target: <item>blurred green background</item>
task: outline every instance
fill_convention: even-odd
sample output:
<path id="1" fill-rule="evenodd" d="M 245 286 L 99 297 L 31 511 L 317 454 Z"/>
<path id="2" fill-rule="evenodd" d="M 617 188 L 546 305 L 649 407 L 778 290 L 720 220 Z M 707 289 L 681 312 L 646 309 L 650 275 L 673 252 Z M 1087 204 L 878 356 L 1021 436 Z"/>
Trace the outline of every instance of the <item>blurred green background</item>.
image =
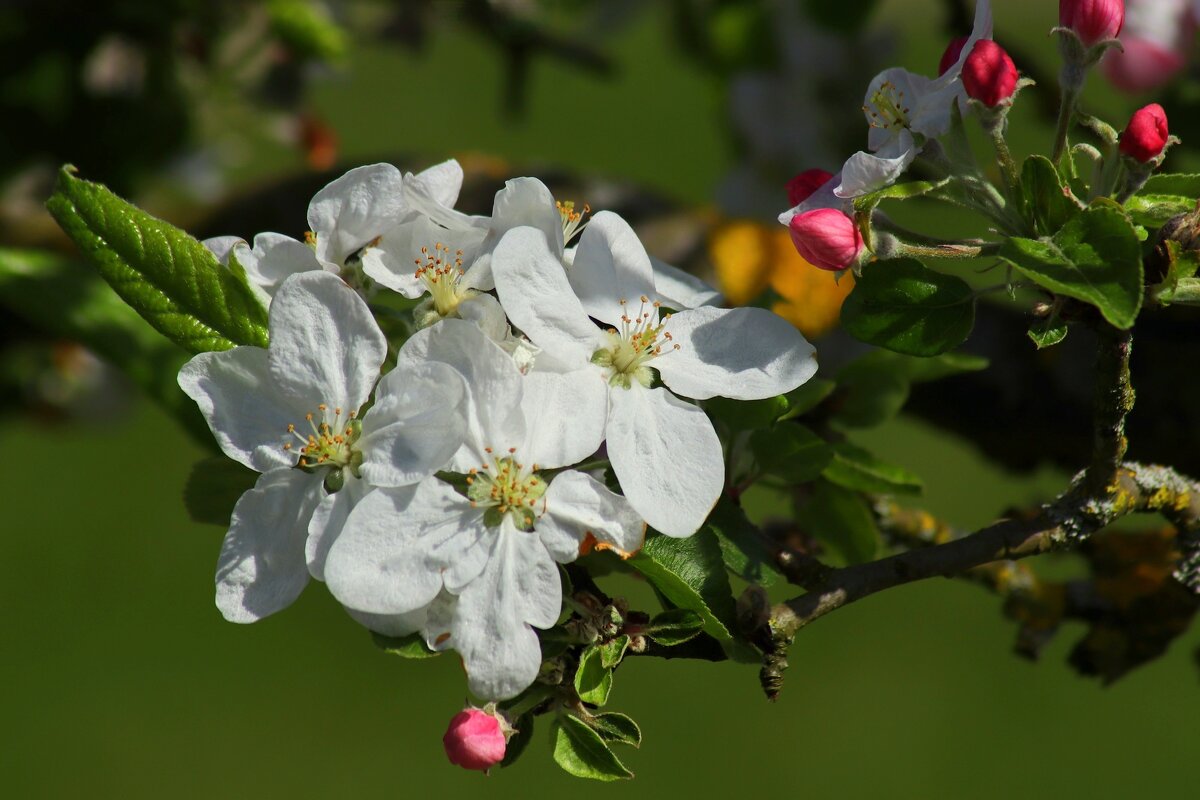
<path id="1" fill-rule="evenodd" d="M 1014 626 L 1000 617 L 999 600 L 963 582 L 931 581 L 886 592 L 839 611 L 798 636 L 782 696 L 774 705 L 763 700 L 753 666 L 631 659 L 617 675 L 611 707 L 637 718 L 646 737 L 642 750 L 620 752 L 638 779 L 615 787 L 571 779 L 552 763 L 544 730 L 517 764 L 485 778 L 447 765 L 439 740 L 466 687 L 453 655 L 414 663 L 386 656 L 316 583 L 286 612 L 247 628 L 225 623 L 212 605 L 212 575 L 223 529 L 191 523 L 179 498 L 192 464 L 205 453 L 157 408 L 139 401 L 134 413 L 100 421 L 50 425 L 10 416 L 0 421 L 6 552 L 0 563 L 3 697 L 0 701 L 0 791 L 6 797 L 266 797 L 537 796 L 565 790 L 575 796 L 727 796 L 739 793 L 794 796 L 1035 798 L 1165 796 L 1189 791 L 1200 708 L 1191 634 L 1164 657 L 1106 689 L 1071 672 L 1064 660 L 1078 625 L 1064 632 L 1035 665 L 1011 655 Z M 410 153 L 425 163 L 449 154 L 480 153 L 633 180 L 685 203 L 706 204 L 735 158 L 720 82 L 682 58 L 669 33 L 676 22 L 664 6 L 640 17 L 604 44 L 619 71 L 607 79 L 539 61 L 530 68 L 525 114 L 515 118 L 503 111 L 501 57 L 462 25 L 442 25 L 421 52 L 352 42 L 345 64 L 310 81 L 306 102 L 337 131 L 345 165 Z M 1066 476 L 1050 468 L 1019 476 L 991 467 L 968 444 L 915 420 L 903 418 L 859 438 L 879 455 L 926 478 L 928 508 L 964 528 L 985 524 L 1007 506 L 1033 503 L 1061 487 Z M 884 0 L 870 27 L 893 43 L 879 58 L 915 69 L 931 69 L 941 51 L 940 4 L 931 0 Z M 1053 2 L 997 2 L 997 30 L 1053 70 Z M 229 180 L 242 187 L 303 169 L 297 154 L 266 146 Z M 1120 115 L 1133 104 L 1093 85 L 1093 102 Z M 854 94 L 828 100 L 854 109 L 861 99 Z"/>

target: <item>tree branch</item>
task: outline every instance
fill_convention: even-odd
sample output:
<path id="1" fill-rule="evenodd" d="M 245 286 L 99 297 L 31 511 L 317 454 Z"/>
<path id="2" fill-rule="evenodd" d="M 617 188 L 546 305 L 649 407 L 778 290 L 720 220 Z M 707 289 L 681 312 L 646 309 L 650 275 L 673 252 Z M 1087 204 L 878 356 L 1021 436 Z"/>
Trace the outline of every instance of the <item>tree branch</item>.
<path id="1" fill-rule="evenodd" d="M 1029 519 L 1005 519 L 957 540 L 947 528 L 940 528 L 932 518 L 906 520 L 937 544 L 874 561 L 830 571 L 821 583 L 803 595 L 774 607 L 766 624 L 755 636 L 764 651 L 764 665 L 759 677 L 769 698 L 778 695 L 788 648 L 799 629 L 837 609 L 882 590 L 927 578 L 963 575 L 998 561 L 1014 561 L 1044 552 L 1075 547 L 1116 520 L 1133 513 L 1159 512 L 1178 527 L 1184 556 L 1177 578 L 1198 592 L 1200 586 L 1200 485 L 1169 468 L 1122 461 L 1128 445 L 1124 435 L 1125 420 L 1133 405 L 1134 395 L 1129 375 L 1130 333 L 1105 326 L 1099 330 L 1093 422 L 1093 449 L 1091 461 L 1062 494 Z"/>

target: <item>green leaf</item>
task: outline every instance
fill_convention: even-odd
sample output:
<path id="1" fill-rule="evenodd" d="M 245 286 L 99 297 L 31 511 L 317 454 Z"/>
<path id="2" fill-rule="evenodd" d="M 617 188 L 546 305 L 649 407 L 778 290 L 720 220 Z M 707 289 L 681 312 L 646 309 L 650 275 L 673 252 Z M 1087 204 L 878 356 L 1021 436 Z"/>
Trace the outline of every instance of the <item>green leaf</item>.
<path id="1" fill-rule="evenodd" d="M 752 433 L 749 440 L 749 446 L 758 467 L 763 473 L 779 477 L 793 483 L 800 483 L 816 478 L 828 464 L 832 456 L 826 441 L 805 427 L 795 423 L 783 423 L 770 430 L 757 430 Z"/>
<path id="2" fill-rule="evenodd" d="M 601 662 L 604 667 L 609 669 L 613 669 L 621 662 L 630 643 L 631 637 L 627 635 L 622 635 L 596 646 L 600 654 Z"/>
<path id="3" fill-rule="evenodd" d="M 583 702 L 598 706 L 605 705 L 612 687 L 612 669 L 603 664 L 603 655 L 597 646 L 589 646 L 582 652 L 574 680 L 575 691 Z"/>
<path id="4" fill-rule="evenodd" d="M 1039 350 L 1058 344 L 1066 338 L 1068 331 L 1068 325 L 1056 316 L 1052 316 L 1035 322 L 1029 329 L 1027 334 Z"/>
<path id="5" fill-rule="evenodd" d="M 873 516 L 865 501 L 859 494 L 826 481 L 819 481 L 814 484 L 813 491 L 804 506 L 799 509 L 796 519 L 805 531 L 825 544 L 842 557 L 846 564 L 864 563 L 874 559 L 879 543 L 879 533 Z"/>
<path id="6" fill-rule="evenodd" d="M 117 293 L 159 332 L 191 353 L 228 349 L 237 345 L 267 346 L 267 313 L 241 275 L 222 266 L 205 246 L 183 231 L 148 214 L 118 197 L 101 185 L 75 178 L 71 167 L 61 169 L 55 190 L 46 204 L 54 218 Z"/>
<path id="7" fill-rule="evenodd" d="M 675 646 L 683 643 L 700 634 L 704 629 L 704 619 L 694 611 L 680 608 L 665 611 L 655 616 L 645 628 L 646 635 L 658 643 L 665 646 Z"/>
<path id="8" fill-rule="evenodd" d="M 829 380 L 812 378 L 785 396 L 788 402 L 787 411 L 776 421 L 786 421 L 806 413 L 816 407 L 836 390 L 836 382 Z"/>
<path id="9" fill-rule="evenodd" d="M 400 637 L 394 637 L 372 632 L 372 639 L 375 645 L 387 653 L 409 659 L 423 659 L 430 658 L 440 655 L 440 652 L 429 649 L 420 633 L 415 633 Z"/>
<path id="10" fill-rule="evenodd" d="M 648 533 L 643 548 L 626 563 L 645 575 L 664 597 L 678 607 L 691 610 L 702 616 L 705 631 L 727 647 L 732 643 L 735 614 L 735 606 L 720 547 L 715 534 L 706 526 L 689 537 L 677 539 L 654 532 Z"/>
<path id="11" fill-rule="evenodd" d="M 210 447 L 214 446 L 213 438 L 196 404 L 181 391 L 176 380 L 177 371 L 190 357 L 188 353 L 165 340 L 127 305 L 88 267 L 80 261 L 43 251 L 0 248 L 0 305 L 32 326 L 51 334 L 79 342 L 123 372 L 138 387 L 173 416 L 199 441 Z"/>
<path id="12" fill-rule="evenodd" d="M 273 32 L 295 53 L 303 57 L 331 61 L 340 59 L 346 52 L 346 33 L 336 24 L 322 4 L 305 0 L 270 0 L 267 7 Z"/>
<path id="13" fill-rule="evenodd" d="M 224 456 L 211 456 L 195 463 L 184 487 L 184 502 L 190 516 L 195 522 L 229 527 L 233 507 L 242 494 L 254 487 L 259 474 Z"/>
<path id="14" fill-rule="evenodd" d="M 760 400 L 752 401 L 732 400 L 727 398 L 717 397 L 704 401 L 704 408 L 711 418 L 722 424 L 732 433 L 769 427 L 789 409 L 788 401 L 783 395 Z"/>
<path id="15" fill-rule="evenodd" d="M 591 727 L 607 742 L 631 745 L 636 748 L 640 747 L 642 736 L 640 729 L 634 720 L 627 715 L 615 712 L 609 712 L 593 716 L 590 722 Z"/>
<path id="16" fill-rule="evenodd" d="M 629 771 L 611 751 L 600 735 L 583 721 L 569 713 L 559 714 L 555 721 L 553 757 L 557 764 L 567 772 L 578 777 L 607 781 L 633 778 L 633 773 Z"/>
<path id="17" fill-rule="evenodd" d="M 1167 195 L 1181 197 L 1190 201 L 1191 206 L 1188 210 L 1192 210 L 1200 196 L 1200 174 L 1160 173 L 1150 177 L 1143 186 L 1138 194 Z"/>
<path id="18" fill-rule="evenodd" d="M 1194 277 L 1200 267 L 1200 255 L 1197 251 L 1185 249 L 1180 242 L 1168 239 L 1163 242 L 1168 263 L 1167 273 L 1162 282 L 1151 288 L 1151 295 L 1154 301 L 1166 305 L 1173 303 L 1192 304 L 1196 302 L 1198 281 Z"/>
<path id="19" fill-rule="evenodd" d="M 1048 236 L 1054 234 L 1082 209 L 1063 182 L 1050 160 L 1041 155 L 1033 155 L 1026 159 L 1022 167 L 1021 188 L 1027 216 L 1039 236 Z"/>
<path id="20" fill-rule="evenodd" d="M 974 324 L 974 293 L 968 284 L 960 278 L 930 270 L 914 259 L 903 258 L 869 264 L 841 308 L 842 325 L 849 333 L 862 341 L 914 356 L 933 356 L 950 350 L 966 339 Z"/>
<path id="21" fill-rule="evenodd" d="M 951 352 L 928 358 L 913 357 L 885 350 L 877 350 L 859 358 L 844 367 L 836 376 L 839 389 L 838 401 L 834 403 L 833 420 L 845 427 L 854 428 L 873 427 L 891 418 L 902 408 L 908 397 L 912 383 L 930 381 L 965 372 L 979 371 L 987 367 L 988 359 L 959 352 Z"/>
<path id="22" fill-rule="evenodd" d="M 823 473 L 824 479 L 849 489 L 872 493 L 919 495 L 923 489 L 923 483 L 919 477 L 904 469 L 881 461 L 867 451 L 846 441 L 832 445 L 833 459 Z"/>
<path id="23" fill-rule="evenodd" d="M 1124 207 L 1135 224 L 1150 227 L 1160 227 L 1173 217 L 1193 211 L 1195 207 L 1195 200 L 1185 197 L 1170 195 L 1140 193 L 1128 199 Z"/>
<path id="24" fill-rule="evenodd" d="M 1110 201 L 1097 201 L 1071 220 L 1054 237 L 1043 239 L 1008 238 L 1002 245 L 999 255 L 1026 276 L 1050 291 L 1089 303 L 1097 307 L 1108 322 L 1122 330 L 1132 326 L 1142 303 L 1143 275 L 1140 245 L 1132 225 L 1122 210 Z"/>
<path id="25" fill-rule="evenodd" d="M 914 181 L 892 184 L 854 199 L 854 209 L 860 213 L 869 213 L 881 202 L 886 199 L 904 200 L 925 195 L 946 185 L 949 181 L 943 180 L 938 182 L 920 181 Z"/>
<path id="26" fill-rule="evenodd" d="M 726 496 L 722 496 L 706 523 L 706 529 L 711 530 L 716 537 L 721 549 L 723 561 L 729 570 L 747 582 L 772 585 L 776 574 L 773 564 L 773 556 L 765 545 L 764 535 L 746 516 L 743 510 Z"/>

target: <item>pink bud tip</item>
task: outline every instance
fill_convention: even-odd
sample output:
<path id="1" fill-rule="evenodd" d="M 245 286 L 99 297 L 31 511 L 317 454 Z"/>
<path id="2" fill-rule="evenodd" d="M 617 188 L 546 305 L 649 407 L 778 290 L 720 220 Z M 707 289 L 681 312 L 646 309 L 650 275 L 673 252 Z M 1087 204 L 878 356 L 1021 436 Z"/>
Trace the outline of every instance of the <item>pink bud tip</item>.
<path id="1" fill-rule="evenodd" d="M 1019 77 L 1015 64 L 1003 48 L 992 40 L 985 39 L 977 41 L 964 63 L 961 75 L 962 82 L 968 96 L 981 102 L 988 107 L 994 107 L 1012 96 L 1015 90 Z"/>
<path id="2" fill-rule="evenodd" d="M 831 173 L 820 169 L 809 169 L 795 176 L 787 182 L 786 189 L 790 205 L 795 206 L 803 202 L 833 177 Z"/>
<path id="3" fill-rule="evenodd" d="M 1142 93 L 1160 88 L 1183 70 L 1187 63 L 1187 52 L 1173 52 L 1147 39 L 1127 35 L 1122 41 L 1123 50 L 1113 50 L 1106 54 L 1101 64 L 1103 75 L 1117 88 L 1128 93 Z"/>
<path id="4" fill-rule="evenodd" d="M 1161 154 L 1169 136 L 1167 116 L 1162 106 L 1156 103 L 1145 106 L 1134 112 L 1119 140 L 1119 148 L 1122 153 L 1142 163 L 1150 162 Z"/>
<path id="5" fill-rule="evenodd" d="M 480 709 L 468 708 L 453 717 L 443 738 L 444 748 L 451 763 L 467 769 L 486 771 L 503 760 L 506 749 L 506 740 L 500 720 Z"/>
<path id="6" fill-rule="evenodd" d="M 804 212 L 793 216 L 788 227 L 793 244 L 800 255 L 811 264 L 821 269 L 832 271 L 844 270 L 856 261 L 863 248 L 862 236 L 854 220 L 838 209 L 826 208 Z"/>
<path id="7" fill-rule="evenodd" d="M 944 52 L 939 63 L 938 72 L 939 77 L 943 75 L 953 67 L 957 62 L 968 40 L 968 37 L 959 37 L 954 39 L 949 43 Z"/>
<path id="8" fill-rule="evenodd" d="M 1059 20 L 1061 26 L 1069 28 L 1076 33 L 1084 45 L 1090 47 L 1101 41 L 1117 37 L 1124 25 L 1125 13 L 1125 0 L 1060 0 Z"/>

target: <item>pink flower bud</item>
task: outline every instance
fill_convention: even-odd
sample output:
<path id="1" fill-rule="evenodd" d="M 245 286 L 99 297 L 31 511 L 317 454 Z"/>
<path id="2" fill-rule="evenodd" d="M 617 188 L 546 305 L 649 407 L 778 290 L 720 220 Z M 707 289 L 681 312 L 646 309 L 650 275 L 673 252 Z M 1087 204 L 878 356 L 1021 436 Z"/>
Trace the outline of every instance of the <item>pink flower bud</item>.
<path id="1" fill-rule="evenodd" d="M 1138 37 L 1128 36 L 1122 39 L 1123 51 L 1115 50 L 1109 52 L 1100 64 L 1104 75 L 1117 89 L 1130 93 L 1141 93 L 1157 89 L 1166 84 L 1187 65 L 1187 56 L 1185 52 L 1177 52 L 1164 48 L 1152 41 Z"/>
<path id="2" fill-rule="evenodd" d="M 1125 0 L 1060 0 L 1060 26 L 1072 29 L 1086 47 L 1090 47 L 1103 40 L 1115 38 L 1121 31 L 1125 18 Z"/>
<path id="3" fill-rule="evenodd" d="M 1167 117 L 1161 105 L 1154 103 L 1135 111 L 1125 129 L 1120 136 L 1119 148 L 1122 153 L 1142 163 L 1150 162 L 1161 154 L 1166 144 L 1169 135 Z"/>
<path id="4" fill-rule="evenodd" d="M 803 202 L 833 177 L 831 173 L 820 169 L 809 169 L 795 176 L 787 182 L 786 188 L 790 205 L 795 206 Z"/>
<path id="5" fill-rule="evenodd" d="M 506 749 L 506 739 L 502 723 L 497 717 L 478 708 L 468 708 L 453 717 L 443 738 L 444 748 L 451 763 L 466 769 L 486 771 L 503 760 Z"/>
<path id="6" fill-rule="evenodd" d="M 861 234 L 854 220 L 838 209 L 826 208 L 799 213 L 791 218 L 789 229 L 792 241 L 798 253 L 811 264 L 819 268 L 831 271 L 844 270 L 856 261 L 864 246 Z"/>
<path id="7" fill-rule="evenodd" d="M 968 40 L 968 37 L 958 37 L 951 41 L 944 52 L 939 63 L 938 73 L 939 77 L 943 75 L 953 67 L 957 62 Z"/>
<path id="8" fill-rule="evenodd" d="M 994 107 L 1012 96 L 1015 90 L 1019 77 L 1015 64 L 1003 48 L 990 39 L 978 40 L 962 66 L 961 80 L 968 96 L 981 102 L 988 107 Z"/>

